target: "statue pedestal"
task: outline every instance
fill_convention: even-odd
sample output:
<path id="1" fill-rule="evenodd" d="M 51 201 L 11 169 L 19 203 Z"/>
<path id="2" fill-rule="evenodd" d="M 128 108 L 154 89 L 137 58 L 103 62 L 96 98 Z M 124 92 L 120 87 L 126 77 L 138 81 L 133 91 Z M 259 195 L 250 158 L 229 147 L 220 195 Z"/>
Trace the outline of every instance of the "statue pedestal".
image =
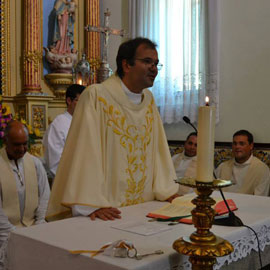
<path id="1" fill-rule="evenodd" d="M 19 119 L 25 119 L 27 123 L 28 123 L 34 128 L 38 128 L 40 131 L 42 136 L 46 130 L 48 126 L 48 104 L 53 98 L 53 96 L 49 96 L 45 94 L 40 93 L 38 94 L 29 93 L 27 94 L 23 93 L 14 97 L 14 105 L 16 114 L 17 114 Z"/>
<path id="2" fill-rule="evenodd" d="M 67 87 L 73 84 L 73 79 L 72 74 L 60 73 L 51 73 L 46 75 L 45 76 L 45 77 L 52 89 L 55 96 L 60 99 L 65 99 L 65 95 Z"/>

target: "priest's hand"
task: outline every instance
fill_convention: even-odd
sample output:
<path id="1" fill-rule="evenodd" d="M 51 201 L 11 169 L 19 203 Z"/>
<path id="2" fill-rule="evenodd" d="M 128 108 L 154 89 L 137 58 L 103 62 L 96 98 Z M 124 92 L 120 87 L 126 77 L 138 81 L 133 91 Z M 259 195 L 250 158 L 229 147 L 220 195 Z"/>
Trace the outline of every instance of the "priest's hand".
<path id="1" fill-rule="evenodd" d="M 175 194 L 171 196 L 165 201 L 167 201 L 171 203 L 173 199 L 174 199 L 180 196 L 181 195 Z"/>
<path id="2" fill-rule="evenodd" d="M 107 208 L 100 208 L 95 211 L 89 215 L 89 216 L 91 220 L 96 220 L 94 219 L 99 218 L 105 221 L 110 220 L 119 219 L 122 217 L 120 216 L 121 212 L 116 208 L 111 207 Z"/>

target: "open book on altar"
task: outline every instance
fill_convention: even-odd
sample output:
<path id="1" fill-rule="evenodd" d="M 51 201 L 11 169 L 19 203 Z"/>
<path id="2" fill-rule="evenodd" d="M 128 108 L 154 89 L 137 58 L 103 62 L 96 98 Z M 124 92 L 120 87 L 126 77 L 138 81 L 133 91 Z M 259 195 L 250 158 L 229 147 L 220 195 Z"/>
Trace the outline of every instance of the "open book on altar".
<path id="1" fill-rule="evenodd" d="M 195 208 L 195 205 L 191 202 L 196 196 L 196 194 L 192 193 L 184 196 L 182 196 L 175 198 L 172 202 L 165 205 L 161 208 L 149 213 L 147 217 L 155 218 L 161 221 L 177 221 L 185 223 L 192 223 L 191 218 L 191 210 Z M 223 215 L 229 212 L 226 206 L 224 201 L 220 198 L 216 198 L 212 197 L 216 202 L 216 203 L 213 207 L 218 215 Z M 237 210 L 237 207 L 235 203 L 232 199 L 226 199 L 227 202 L 231 210 L 232 211 Z"/>

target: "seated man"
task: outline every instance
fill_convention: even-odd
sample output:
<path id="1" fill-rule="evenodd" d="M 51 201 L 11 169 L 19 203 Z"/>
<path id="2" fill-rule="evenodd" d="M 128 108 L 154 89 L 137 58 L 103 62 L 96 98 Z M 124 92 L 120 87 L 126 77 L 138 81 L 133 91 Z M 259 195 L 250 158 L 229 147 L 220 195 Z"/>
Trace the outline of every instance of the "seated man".
<path id="1" fill-rule="evenodd" d="M 179 178 L 186 177 L 190 177 L 195 178 L 196 176 L 197 162 L 197 156 L 196 158 L 197 150 L 197 132 L 193 132 L 188 135 L 188 136 L 185 142 L 184 147 L 184 151 L 181 153 L 174 155 L 172 158 L 174 165 L 177 177 Z M 179 184 L 179 189 L 178 193 L 179 195 L 183 195 L 185 194 L 194 191 L 191 188 L 180 185 Z"/>
<path id="2" fill-rule="evenodd" d="M 61 156 L 65 143 L 70 126 L 73 114 L 78 100 L 80 95 L 85 88 L 85 86 L 80 85 L 76 84 L 72 84 L 74 85 L 69 86 L 66 92 L 66 98 L 67 110 L 65 113 L 58 115 L 50 125 L 45 134 L 43 138 L 43 144 L 45 151 L 44 156 L 45 166 L 48 172 L 49 178 L 54 178 L 56 173 L 56 172 Z"/>
<path id="3" fill-rule="evenodd" d="M 0 270 L 5 256 L 5 250 L 8 242 L 9 232 L 19 227 L 30 226 L 34 224 L 45 223 L 45 216 L 50 193 L 46 172 L 40 160 L 26 152 L 28 143 L 28 132 L 26 127 L 21 122 L 12 120 L 8 124 L 5 130 L 4 141 L 6 147 L 0 150 L 0 236 Z"/>
<path id="4" fill-rule="evenodd" d="M 226 188 L 225 191 L 232 192 L 240 193 L 257 195 L 268 196 L 269 192 L 270 174 L 268 166 L 261 161 L 257 158 L 252 155 L 253 145 L 253 135 L 246 130 L 241 130 L 236 132 L 233 136 L 232 153 L 233 151 L 234 158 L 228 161 L 221 163 L 216 170 L 216 174 L 218 178 L 223 179 L 231 180 L 235 184 L 230 187 Z"/>

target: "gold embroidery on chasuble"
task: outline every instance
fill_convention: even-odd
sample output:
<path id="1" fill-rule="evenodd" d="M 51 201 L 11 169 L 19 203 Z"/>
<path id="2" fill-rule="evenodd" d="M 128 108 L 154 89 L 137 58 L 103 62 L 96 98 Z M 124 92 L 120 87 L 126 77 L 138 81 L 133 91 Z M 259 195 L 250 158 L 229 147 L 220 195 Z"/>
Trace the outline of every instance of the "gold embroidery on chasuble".
<path id="1" fill-rule="evenodd" d="M 107 126 L 111 127 L 113 131 L 119 138 L 120 145 L 126 150 L 127 156 L 127 166 L 126 171 L 127 177 L 126 181 L 127 183 L 127 187 L 125 194 L 126 201 L 121 204 L 121 207 L 126 206 L 132 205 L 144 202 L 143 195 L 144 191 L 147 172 L 146 158 L 147 154 L 147 149 L 151 141 L 152 128 L 153 120 L 153 98 L 151 101 L 145 114 L 145 122 L 142 126 L 128 125 L 125 116 L 112 105 L 109 105 L 103 97 L 99 97 L 98 99 L 103 105 L 103 110 L 108 118 L 107 122 Z"/>

